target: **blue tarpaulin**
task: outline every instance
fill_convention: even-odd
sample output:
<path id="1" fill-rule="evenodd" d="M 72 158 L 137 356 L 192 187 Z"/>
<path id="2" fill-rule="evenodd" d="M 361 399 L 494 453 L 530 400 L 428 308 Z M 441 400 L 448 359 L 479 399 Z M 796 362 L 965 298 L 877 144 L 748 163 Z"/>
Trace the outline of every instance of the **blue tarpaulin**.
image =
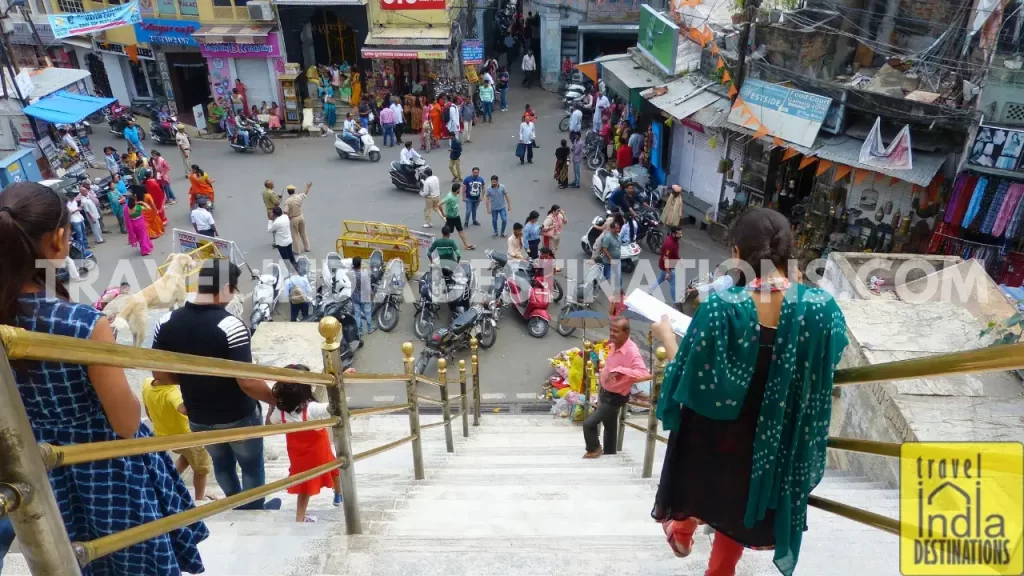
<path id="1" fill-rule="evenodd" d="M 105 98 L 73 93 L 65 91 L 59 91 L 51 95 L 47 96 L 24 108 L 23 113 L 53 123 L 59 123 L 68 124 L 78 122 L 106 106 L 116 101 L 116 98 Z"/>

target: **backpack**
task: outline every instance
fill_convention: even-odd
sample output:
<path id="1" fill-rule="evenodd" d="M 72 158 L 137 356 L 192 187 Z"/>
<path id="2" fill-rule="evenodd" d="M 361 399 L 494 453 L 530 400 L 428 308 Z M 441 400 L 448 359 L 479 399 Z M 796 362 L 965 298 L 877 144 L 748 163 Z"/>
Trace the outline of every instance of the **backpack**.
<path id="1" fill-rule="evenodd" d="M 297 284 L 293 284 L 293 285 L 289 293 L 289 300 L 291 304 L 300 304 L 309 303 L 308 299 L 301 289 Z"/>

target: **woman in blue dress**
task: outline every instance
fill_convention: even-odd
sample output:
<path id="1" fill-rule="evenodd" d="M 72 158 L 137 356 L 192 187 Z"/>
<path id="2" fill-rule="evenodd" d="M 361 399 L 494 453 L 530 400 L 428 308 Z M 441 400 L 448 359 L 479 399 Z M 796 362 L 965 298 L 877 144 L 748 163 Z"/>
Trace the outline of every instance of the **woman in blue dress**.
<path id="1" fill-rule="evenodd" d="M 6 250 L 0 261 L 0 324 L 13 325 L 33 331 L 111 343 L 115 342 L 109 322 L 91 306 L 71 303 L 63 286 L 46 286 L 47 268 L 62 266 L 69 249 L 69 215 L 62 199 L 49 188 L 38 183 L 22 182 L 7 187 L 0 194 L 0 243 Z M 51 362 L 13 362 L 15 380 L 37 442 L 65 445 L 152 436 L 151 430 L 140 425 L 141 407 L 121 368 Z M 166 453 L 112 459 L 57 468 L 50 473 L 50 483 L 71 541 L 89 541 L 195 507 L 191 497 Z M 204 572 L 197 545 L 209 535 L 204 523 L 197 523 L 92 561 L 82 572 L 91 576 L 163 576 Z"/>

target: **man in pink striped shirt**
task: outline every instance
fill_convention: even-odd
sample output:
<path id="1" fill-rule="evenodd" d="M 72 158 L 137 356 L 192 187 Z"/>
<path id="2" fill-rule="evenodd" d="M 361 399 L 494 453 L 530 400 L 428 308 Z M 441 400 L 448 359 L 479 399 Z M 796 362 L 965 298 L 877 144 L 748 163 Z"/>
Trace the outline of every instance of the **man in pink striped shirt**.
<path id="1" fill-rule="evenodd" d="M 388 141 L 391 141 L 390 147 L 394 147 L 396 143 L 394 128 L 395 128 L 396 118 L 394 111 L 387 107 L 382 107 L 379 113 L 380 114 L 379 119 L 383 133 L 383 145 L 389 146 Z"/>
<path id="2" fill-rule="evenodd" d="M 627 319 L 621 316 L 613 319 L 610 326 L 609 337 L 611 348 L 599 375 L 600 385 L 598 406 L 583 423 L 586 451 L 584 458 L 598 458 L 603 454 L 598 438 L 598 426 L 604 424 L 604 455 L 616 454 L 617 420 L 620 409 L 629 400 L 631 387 L 636 383 L 649 380 L 651 376 L 643 361 L 643 357 L 635 343 L 630 338 L 630 327 Z"/>

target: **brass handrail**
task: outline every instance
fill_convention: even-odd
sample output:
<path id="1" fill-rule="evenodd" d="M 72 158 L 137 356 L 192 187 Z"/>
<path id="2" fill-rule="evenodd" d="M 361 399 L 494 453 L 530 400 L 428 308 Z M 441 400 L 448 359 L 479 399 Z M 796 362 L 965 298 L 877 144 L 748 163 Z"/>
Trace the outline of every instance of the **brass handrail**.
<path id="1" fill-rule="evenodd" d="M 422 375 L 417 375 L 415 376 L 417 383 L 428 384 L 439 388 L 444 387 L 442 383 L 438 381 Z"/>
<path id="2" fill-rule="evenodd" d="M 391 413 L 409 409 L 411 404 L 405 403 L 403 404 L 397 404 L 380 406 L 368 408 L 353 409 L 349 411 L 349 417 L 356 417 Z M 345 379 L 346 384 L 349 382 L 347 376 Z"/>
<path id="3" fill-rule="evenodd" d="M 432 428 L 443 426 L 450 423 L 453 419 L 449 418 L 448 419 L 444 419 L 440 421 L 426 425 L 420 425 L 420 431 L 426 430 Z"/>
<path id="4" fill-rule="evenodd" d="M 330 418 L 291 423 L 224 429 L 173 435 L 126 439 L 69 445 L 40 444 L 39 447 L 48 470 L 60 467 L 96 461 L 199 446 L 204 446 L 301 431 L 325 428 L 335 425 L 338 420 L 335 416 Z"/>
<path id="5" fill-rule="evenodd" d="M 900 532 L 900 522 L 896 519 L 816 496 L 812 494 L 808 498 L 808 505 L 884 531 L 899 536 Z"/>
<path id="6" fill-rule="evenodd" d="M 128 547 L 145 541 L 247 503 L 257 499 L 301 483 L 344 465 L 345 458 L 342 457 L 307 471 L 197 507 L 133 527 L 120 532 L 86 542 L 74 542 L 73 546 L 80 565 L 83 567 L 92 561 Z"/>
<path id="7" fill-rule="evenodd" d="M 424 396 L 420 395 L 416 395 L 415 398 L 419 401 L 425 402 L 429 404 L 436 405 L 442 405 L 443 403 L 439 400 Z"/>
<path id="8" fill-rule="evenodd" d="M 453 396 L 449 396 L 447 400 L 448 400 L 449 403 L 453 403 L 457 401 L 461 401 L 461 400 L 463 396 L 462 394 L 458 394 Z"/>
<path id="9" fill-rule="evenodd" d="M 847 385 L 918 378 L 942 375 L 943 376 L 1011 370 L 1024 368 L 1024 342 L 960 352 L 933 355 L 925 357 L 835 370 L 834 385 Z"/>
<path id="10" fill-rule="evenodd" d="M 386 382 L 403 382 L 407 380 L 407 376 L 404 374 L 378 373 L 348 373 L 344 375 L 344 382 L 347 384 L 368 384 Z"/>
<path id="11" fill-rule="evenodd" d="M 358 453 L 353 456 L 353 460 L 357 462 L 364 459 L 387 451 L 419 438 L 414 434 L 386 444 Z"/>
<path id="12" fill-rule="evenodd" d="M 829 436 L 827 442 L 827 447 L 833 449 L 872 454 L 891 457 L 900 457 L 900 443 L 895 443 L 858 439 L 835 437 Z"/>
<path id="13" fill-rule="evenodd" d="M 0 326 L 0 340 L 6 349 L 8 358 L 14 360 L 49 361 L 90 365 L 95 364 L 115 367 L 152 370 L 182 374 L 281 381 L 313 385 L 332 386 L 335 378 L 328 374 L 268 366 L 109 343 L 97 342 L 91 340 L 36 332 L 9 326 Z"/>

